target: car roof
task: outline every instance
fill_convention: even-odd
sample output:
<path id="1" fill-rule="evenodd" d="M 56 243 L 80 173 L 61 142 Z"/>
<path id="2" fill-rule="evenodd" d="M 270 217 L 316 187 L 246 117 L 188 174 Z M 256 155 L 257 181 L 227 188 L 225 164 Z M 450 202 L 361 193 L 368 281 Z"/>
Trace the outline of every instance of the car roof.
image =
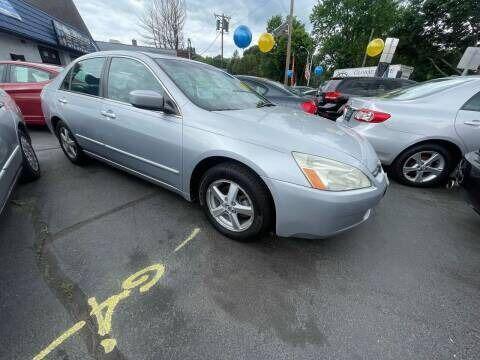
<path id="1" fill-rule="evenodd" d="M 149 52 L 142 51 L 120 50 L 110 50 L 106 51 L 100 51 L 87 54 L 81 57 L 80 59 L 85 59 L 93 57 L 104 56 L 106 57 L 118 55 L 117 56 L 143 57 L 147 57 L 153 59 L 164 59 L 195 63 L 208 67 L 216 69 L 220 71 L 226 71 L 223 69 L 221 69 L 209 64 L 202 62 L 181 57 L 165 54 L 161 54 Z"/>
<path id="2" fill-rule="evenodd" d="M 50 72 L 54 72 L 58 73 L 64 69 L 60 66 L 49 64 L 20 61 L 13 61 L 10 60 L 6 61 L 0 61 L 0 64 L 6 64 L 21 65 L 29 67 L 32 67 L 45 70 Z"/>

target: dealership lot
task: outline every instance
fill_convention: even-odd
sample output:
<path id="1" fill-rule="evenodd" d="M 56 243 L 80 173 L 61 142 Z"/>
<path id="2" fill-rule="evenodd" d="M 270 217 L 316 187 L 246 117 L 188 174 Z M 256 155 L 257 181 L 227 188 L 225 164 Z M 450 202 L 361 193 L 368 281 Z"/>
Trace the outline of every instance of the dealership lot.
<path id="1" fill-rule="evenodd" d="M 212 228 L 197 205 L 190 204 L 174 194 L 97 162 L 81 167 L 72 165 L 60 150 L 56 140 L 45 130 L 31 130 L 33 140 L 44 174 L 39 181 L 18 187 L 0 222 L 0 263 L 1 359 L 31 359 L 80 320 L 87 324 L 48 355 L 45 359 L 83 359 L 90 358 L 123 359 L 203 358 L 214 359 L 377 359 L 438 358 L 475 359 L 480 352 L 480 217 L 467 207 L 458 193 L 442 189 L 410 189 L 394 182 L 368 222 L 348 233 L 326 240 L 279 239 L 269 235 L 257 243 L 243 244 L 224 238 Z M 136 291 L 118 303 L 113 312 L 110 331 L 103 337 L 97 335 L 98 324 L 90 314 L 88 299 L 95 296 L 99 303 L 118 293 L 124 279 L 142 269 L 158 262 L 165 266 L 165 273 L 155 286 L 143 293 Z M 106 356 L 100 342 L 106 338 L 115 338 L 117 346 Z"/>

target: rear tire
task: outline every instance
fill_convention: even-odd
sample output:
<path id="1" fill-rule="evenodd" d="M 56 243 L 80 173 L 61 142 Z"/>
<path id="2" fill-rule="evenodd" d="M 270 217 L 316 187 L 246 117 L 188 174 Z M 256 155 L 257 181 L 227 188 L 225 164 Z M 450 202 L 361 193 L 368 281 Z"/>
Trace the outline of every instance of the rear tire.
<path id="1" fill-rule="evenodd" d="M 430 187 L 437 186 L 445 182 L 455 165 L 453 156 L 447 149 L 440 145 L 434 143 L 428 144 L 429 143 L 414 146 L 400 154 L 392 165 L 393 175 L 398 181 L 406 185 L 417 187 Z"/>
<path id="2" fill-rule="evenodd" d="M 82 165 L 86 163 L 88 159 L 83 150 L 79 145 L 68 127 L 63 121 L 58 121 L 56 128 L 56 133 L 60 143 L 62 149 L 64 153 L 71 162 L 77 165 Z"/>
<path id="3" fill-rule="evenodd" d="M 199 197 L 200 203 L 207 217 L 211 223 L 219 232 L 232 239 L 243 242 L 258 240 L 269 228 L 272 222 L 273 212 L 268 190 L 255 173 L 241 165 L 233 163 L 223 163 L 213 167 L 206 171 L 201 180 L 199 188 Z"/>
<path id="4" fill-rule="evenodd" d="M 21 128 L 18 133 L 20 145 L 23 157 L 22 172 L 20 180 L 23 182 L 29 182 L 33 181 L 37 179 L 41 176 L 40 166 L 36 155 L 31 143 L 31 140 L 27 133 Z"/>

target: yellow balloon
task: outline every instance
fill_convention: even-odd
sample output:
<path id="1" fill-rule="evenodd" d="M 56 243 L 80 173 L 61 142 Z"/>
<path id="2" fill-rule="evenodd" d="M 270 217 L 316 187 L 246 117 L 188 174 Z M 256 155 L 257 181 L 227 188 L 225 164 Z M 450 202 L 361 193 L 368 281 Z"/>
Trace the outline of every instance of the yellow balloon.
<path id="1" fill-rule="evenodd" d="M 376 38 L 369 42 L 369 44 L 367 46 L 367 51 L 366 51 L 368 56 L 373 57 L 377 56 L 381 54 L 384 48 L 384 42 L 382 39 L 378 38 Z"/>
<path id="2" fill-rule="evenodd" d="M 269 33 L 264 33 L 260 35 L 258 42 L 258 44 L 260 51 L 266 53 L 270 51 L 274 47 L 275 41 L 273 35 Z"/>

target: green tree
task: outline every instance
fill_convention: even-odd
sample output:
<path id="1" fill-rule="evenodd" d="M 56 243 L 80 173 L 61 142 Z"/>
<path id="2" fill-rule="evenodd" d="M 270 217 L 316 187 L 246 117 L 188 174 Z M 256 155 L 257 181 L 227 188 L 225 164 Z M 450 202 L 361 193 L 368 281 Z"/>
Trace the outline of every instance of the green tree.
<path id="1" fill-rule="evenodd" d="M 356 67 L 361 66 L 365 51 L 372 28 L 374 29 L 374 37 L 385 38 L 398 20 L 398 11 L 399 1 L 393 0 L 324 0 L 316 4 L 310 17 L 313 27 L 313 33 L 316 43 L 321 45 L 319 53 L 324 65 L 331 68 Z M 370 64 L 374 63 L 371 59 Z"/>

